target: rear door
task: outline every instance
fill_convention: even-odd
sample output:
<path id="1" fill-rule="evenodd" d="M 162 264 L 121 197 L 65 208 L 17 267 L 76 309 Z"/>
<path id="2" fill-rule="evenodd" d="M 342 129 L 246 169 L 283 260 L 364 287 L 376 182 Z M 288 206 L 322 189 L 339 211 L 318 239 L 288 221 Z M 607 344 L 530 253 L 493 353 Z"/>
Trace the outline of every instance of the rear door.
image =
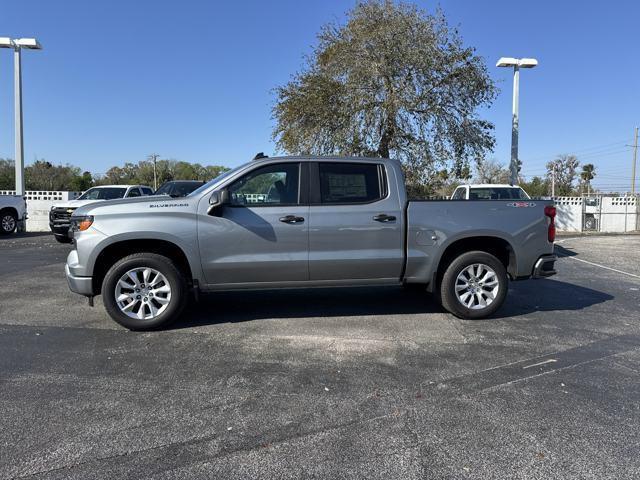
<path id="1" fill-rule="evenodd" d="M 308 218 L 309 208 L 307 203 L 308 183 L 306 165 L 299 162 L 282 162 L 259 167 L 250 171 L 228 186 L 231 203 L 214 216 L 200 215 L 198 223 L 198 237 L 203 270 L 208 284 L 257 284 L 271 282 L 294 282 L 308 280 Z"/>
<path id="2" fill-rule="evenodd" d="M 383 162 L 327 162 L 310 163 L 309 252 L 309 266 L 310 280 L 385 279 L 396 279 L 400 278 L 403 261 L 402 230 L 402 209 L 397 192 L 390 193 L 390 187 L 396 187 L 398 179 L 388 177 L 394 172 L 386 168 Z"/>

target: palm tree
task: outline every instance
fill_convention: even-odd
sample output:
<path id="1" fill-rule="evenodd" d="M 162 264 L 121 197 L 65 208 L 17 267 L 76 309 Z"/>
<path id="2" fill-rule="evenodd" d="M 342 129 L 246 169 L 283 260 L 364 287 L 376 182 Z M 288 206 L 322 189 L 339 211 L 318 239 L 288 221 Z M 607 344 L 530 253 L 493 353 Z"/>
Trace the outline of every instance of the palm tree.
<path id="1" fill-rule="evenodd" d="M 582 171 L 580 175 L 581 181 L 582 179 L 583 185 L 587 185 L 587 190 L 588 196 L 590 193 L 590 184 L 591 180 L 595 177 L 596 173 L 595 172 L 595 166 L 592 164 L 586 164 L 582 166 Z"/>

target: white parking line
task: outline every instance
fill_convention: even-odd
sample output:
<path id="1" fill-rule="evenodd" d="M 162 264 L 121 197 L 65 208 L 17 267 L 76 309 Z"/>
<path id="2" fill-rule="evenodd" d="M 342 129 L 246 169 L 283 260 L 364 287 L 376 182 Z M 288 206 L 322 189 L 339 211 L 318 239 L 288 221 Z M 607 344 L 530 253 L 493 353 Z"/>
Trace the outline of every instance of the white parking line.
<path id="1" fill-rule="evenodd" d="M 557 359 L 547 359 L 549 360 L 542 361 L 538 363 L 522 367 L 524 369 L 526 369 L 530 368 L 547 364 L 552 363 L 556 363 L 557 361 Z"/>
<path id="2" fill-rule="evenodd" d="M 567 256 L 565 257 L 559 257 L 562 258 L 568 258 L 594 266 L 601 268 L 619 273 L 636 278 L 640 279 L 640 275 L 638 275 L 620 270 L 610 267 L 599 264 L 585 260 L 577 258 L 574 256 Z"/>

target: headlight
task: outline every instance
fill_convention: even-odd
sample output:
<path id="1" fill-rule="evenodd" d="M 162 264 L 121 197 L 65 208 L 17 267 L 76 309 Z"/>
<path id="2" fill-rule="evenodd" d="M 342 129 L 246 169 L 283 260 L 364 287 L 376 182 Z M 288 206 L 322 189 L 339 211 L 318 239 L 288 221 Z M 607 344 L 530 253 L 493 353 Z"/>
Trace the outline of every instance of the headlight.
<path id="1" fill-rule="evenodd" d="M 73 232 L 80 231 L 84 231 L 88 229 L 92 225 L 94 218 L 93 216 L 79 216 L 75 217 L 71 216 L 71 223 L 70 230 Z"/>

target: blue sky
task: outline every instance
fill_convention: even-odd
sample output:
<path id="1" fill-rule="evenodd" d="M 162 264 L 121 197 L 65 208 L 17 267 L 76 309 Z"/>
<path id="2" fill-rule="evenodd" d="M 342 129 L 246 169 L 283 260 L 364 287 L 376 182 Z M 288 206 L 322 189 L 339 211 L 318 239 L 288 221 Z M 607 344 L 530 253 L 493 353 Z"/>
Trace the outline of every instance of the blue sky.
<path id="1" fill-rule="evenodd" d="M 260 151 L 273 155 L 271 107 L 274 100 L 271 90 L 301 68 L 304 54 L 309 52 L 321 25 L 329 21 L 340 21 L 355 1 L 157 1 L 35 0 L 3 3 L 0 19 L 0 36 L 37 36 L 45 50 L 23 52 L 26 161 L 31 163 L 36 156 L 57 163 L 71 163 L 99 174 L 112 165 L 144 159 L 149 153 L 206 164 L 238 165 Z M 595 163 L 600 187 L 604 189 L 628 189 L 632 149 L 623 146 L 632 142 L 634 126 L 640 123 L 640 44 L 638 40 L 640 2 L 512 1 L 443 0 L 439 4 L 452 24 L 458 25 L 466 44 L 476 47 L 502 91 L 492 107 L 480 113 L 496 124 L 496 159 L 507 163 L 510 149 L 511 71 L 494 67 L 498 56 L 538 57 L 539 67 L 521 73 L 521 125 L 520 154 L 526 175 L 543 174 L 545 162 L 558 153 L 576 153 L 583 163 Z M 10 50 L 0 50 L 0 157 L 13 157 L 12 59 Z M 418 5 L 432 11 L 439 3 L 419 1 Z"/>

